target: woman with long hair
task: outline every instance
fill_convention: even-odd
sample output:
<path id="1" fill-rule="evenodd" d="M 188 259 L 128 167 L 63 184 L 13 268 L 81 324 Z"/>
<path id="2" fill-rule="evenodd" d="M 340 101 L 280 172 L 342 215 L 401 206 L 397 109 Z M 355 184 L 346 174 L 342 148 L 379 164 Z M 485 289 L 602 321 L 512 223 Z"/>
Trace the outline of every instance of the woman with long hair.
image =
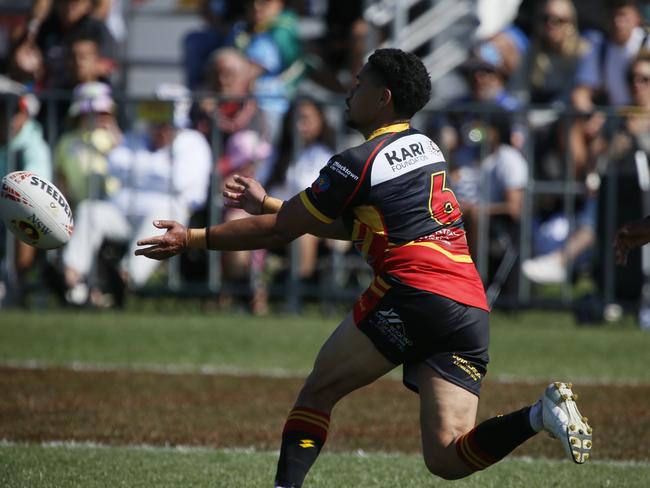
<path id="1" fill-rule="evenodd" d="M 286 199 L 310 186 L 317 177 L 320 170 L 334 154 L 334 132 L 329 125 L 322 105 L 313 99 L 301 98 L 294 102 L 285 116 L 283 123 L 283 128 L 275 159 L 267 183 L 269 194 L 277 198 Z M 300 251 L 300 266 L 299 275 L 302 280 L 313 277 L 316 267 L 319 238 L 306 234 L 297 240 Z"/>

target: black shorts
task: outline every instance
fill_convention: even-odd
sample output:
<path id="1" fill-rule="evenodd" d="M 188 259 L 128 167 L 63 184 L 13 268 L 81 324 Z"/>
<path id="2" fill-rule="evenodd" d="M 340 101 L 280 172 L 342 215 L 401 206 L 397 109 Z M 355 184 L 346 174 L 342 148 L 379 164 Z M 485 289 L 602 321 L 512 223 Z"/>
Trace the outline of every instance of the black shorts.
<path id="1" fill-rule="evenodd" d="M 479 396 L 482 378 L 486 374 L 488 361 L 489 328 L 488 311 L 461 304 L 449 298 L 403 285 L 391 283 L 391 287 L 372 309 L 356 325 L 365 333 L 377 348 L 387 359 L 396 364 L 403 364 L 403 383 L 411 390 L 418 392 L 417 377 L 417 368 L 420 363 L 425 363 L 447 380 Z"/>

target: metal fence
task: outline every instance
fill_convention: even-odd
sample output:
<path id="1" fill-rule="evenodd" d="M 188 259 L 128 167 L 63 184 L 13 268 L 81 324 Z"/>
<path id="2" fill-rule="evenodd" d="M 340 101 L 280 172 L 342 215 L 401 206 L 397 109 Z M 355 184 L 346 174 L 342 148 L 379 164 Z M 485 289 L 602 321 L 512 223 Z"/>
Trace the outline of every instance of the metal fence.
<path id="1" fill-rule="evenodd" d="M 534 255 L 534 224 L 539 218 L 539 198 L 552 197 L 557 203 L 570 235 L 577 227 L 576 202 L 590 191 L 582 180 L 577 180 L 575 163 L 568 145 L 555 151 L 561 176 L 549 179 L 539 176 L 536 157 L 540 147 L 538 118 L 560 121 L 559 139 L 568 140 L 571 124 L 581 116 L 566 109 L 551 109 L 547 107 L 529 107 L 518 112 L 511 113 L 512 121 L 520 126 L 524 135 L 521 150 L 527 162 L 529 178 L 525 190 L 517 238 L 512 240 L 494 269 L 489 269 L 493 220 L 488 218 L 489 182 L 480 163 L 478 168 L 480 193 L 477 247 L 474 252 L 477 267 L 485 282 L 491 302 L 503 303 L 503 287 L 508 282 L 515 284 L 509 305 L 519 306 L 570 307 L 577 304 L 576 275 L 570 271 L 563 283 L 555 287 L 535 286 L 522 275 L 520 263 Z M 607 153 L 602 154 L 594 166 L 594 172 L 602 182 L 598 196 L 596 231 L 597 236 L 588 270 L 588 290 L 598 297 L 601 304 L 625 302 L 635 307 L 638 302 L 638 292 L 620 293 L 621 284 L 629 280 L 630 267 L 623 270 L 616 268 L 611 247 L 615 230 L 622 220 L 650 213 L 648 191 L 648 159 L 643 151 L 635 151 L 632 174 L 622 175 L 620 164 L 608 160 Z M 284 301 L 288 310 L 297 311 L 305 298 L 313 298 L 326 305 L 333 302 L 350 301 L 369 281 L 369 271 L 364 268 L 359 257 L 350 253 L 333 250 L 320 261 L 320 281 L 307 286 L 299 281 L 299 247 L 292 245 L 288 254 L 286 280 L 269 287 L 270 295 Z M 237 285 L 224 281 L 219 252 L 210 252 L 203 259 L 206 270 L 199 282 L 184 278 L 180 258 L 172 259 L 167 266 L 164 282 L 142 288 L 139 293 L 172 293 L 196 296 L 214 296 L 226 290 L 236 294 L 247 293 L 249 285 Z M 70 94 L 53 92 L 42 95 L 40 120 L 45 131 L 47 141 L 53 150 L 62 132 L 62 111 Z M 495 114 L 480 106 L 467 106 L 448 109 L 427 108 L 415 117 L 414 126 L 431 133 L 438 143 L 432 121 L 444 116 L 451 117 L 478 114 L 478 120 L 489 121 Z M 338 149 L 344 149 L 349 142 L 350 134 L 343 122 L 344 103 L 339 98 L 325 101 L 329 120 L 336 131 Z M 213 170 L 207 207 L 205 225 L 219 223 L 223 212 L 222 185 L 218 172 Z M 135 127 L 138 121 L 136 106 L 146 99 L 116 97 L 120 126 L 125 132 Z M 6 234 L 4 250 L 4 278 L 10 290 L 16 278 L 13 270 L 14 240 Z M 213 123 L 210 139 L 214 162 L 222 153 L 218 130 Z M 629 215 L 621 215 L 620 202 L 631 198 L 633 192 L 640 203 Z M 612 127 L 626 114 L 619 110 L 602 109 Z M 481 161 L 490 152 L 486 140 L 478 140 L 477 145 Z M 644 282 L 642 267 L 633 261 L 638 283 Z M 16 106 L 12 98 L 4 108 L 8 118 Z M 15 157 L 9 153 L 8 170 L 16 168 Z M 56 261 L 56 251 L 47 253 L 49 261 Z M 577 269 L 569 259 L 568 271 Z M 9 127 L 5 127 L 6 137 L 10 136 Z M 294 151 L 300 150 L 299 144 L 295 144 Z"/>

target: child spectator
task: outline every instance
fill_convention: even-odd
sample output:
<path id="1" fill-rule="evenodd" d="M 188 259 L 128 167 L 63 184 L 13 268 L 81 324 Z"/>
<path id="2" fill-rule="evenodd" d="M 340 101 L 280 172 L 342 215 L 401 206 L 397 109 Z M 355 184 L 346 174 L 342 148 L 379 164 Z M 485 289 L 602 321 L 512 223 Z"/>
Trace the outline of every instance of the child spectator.
<path id="1" fill-rule="evenodd" d="M 114 115 L 115 106 L 109 85 L 97 82 L 80 84 L 75 88 L 72 104 L 68 113 L 72 128 L 62 134 L 55 148 L 55 165 L 58 183 L 66 195 L 69 202 L 74 209 L 79 202 L 89 198 L 98 199 L 110 191 L 109 183 L 106 179 L 108 174 L 108 165 L 107 156 L 121 141 L 122 135 Z"/>
<path id="2" fill-rule="evenodd" d="M 230 136 L 240 130 L 253 130 L 264 137 L 268 136 L 264 117 L 259 110 L 257 101 L 252 97 L 251 86 L 251 74 L 250 65 L 241 52 L 233 48 L 222 48 L 213 53 L 209 67 L 206 89 L 219 94 L 219 99 L 210 97 L 200 100 L 193 110 L 193 116 L 195 127 L 206 136 L 208 140 L 212 140 L 212 131 L 215 125 L 219 136 L 222 149 Z"/>
<path id="3" fill-rule="evenodd" d="M 298 35 L 297 15 L 285 8 L 283 0 L 247 0 L 246 21 L 236 23 L 228 37 L 228 44 L 235 46 L 243 52 L 251 64 L 252 77 L 255 81 L 253 91 L 259 99 L 259 104 L 266 117 L 269 124 L 271 140 L 275 141 L 279 135 L 283 116 L 289 105 L 287 98 L 291 96 L 304 74 L 305 66 L 302 60 L 302 45 Z"/>

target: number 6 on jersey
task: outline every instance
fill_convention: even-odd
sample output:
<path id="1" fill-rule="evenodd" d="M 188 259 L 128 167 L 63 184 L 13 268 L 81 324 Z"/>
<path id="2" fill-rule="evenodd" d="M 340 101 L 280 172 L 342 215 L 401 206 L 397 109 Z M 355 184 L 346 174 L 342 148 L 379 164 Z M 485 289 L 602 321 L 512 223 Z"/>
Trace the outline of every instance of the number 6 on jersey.
<path id="1" fill-rule="evenodd" d="M 440 171 L 431 174 L 431 184 L 429 200 L 429 210 L 432 219 L 436 221 L 439 225 L 447 226 L 452 224 L 461 218 L 462 214 L 457 200 L 452 190 L 446 186 L 446 171 Z"/>

